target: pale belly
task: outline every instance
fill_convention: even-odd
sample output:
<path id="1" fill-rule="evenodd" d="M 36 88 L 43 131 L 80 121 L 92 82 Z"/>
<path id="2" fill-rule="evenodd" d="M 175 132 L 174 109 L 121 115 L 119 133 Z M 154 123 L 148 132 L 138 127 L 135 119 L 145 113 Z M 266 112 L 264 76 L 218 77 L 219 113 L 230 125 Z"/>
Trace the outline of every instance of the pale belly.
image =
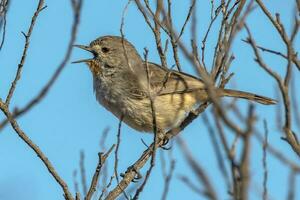
<path id="1" fill-rule="evenodd" d="M 139 131 L 146 132 L 153 132 L 153 118 L 150 100 L 146 98 L 142 99 L 135 99 L 126 97 L 118 95 L 111 95 L 103 94 L 103 91 L 96 93 L 96 96 L 99 103 L 112 113 L 118 118 L 123 120 L 126 124 L 135 129 Z M 193 108 L 197 101 L 194 95 L 190 93 L 186 93 L 184 94 L 179 94 L 167 95 L 159 96 L 154 99 L 154 105 L 156 121 L 156 127 L 161 131 L 165 131 L 178 125 L 183 120 L 187 113 Z"/>

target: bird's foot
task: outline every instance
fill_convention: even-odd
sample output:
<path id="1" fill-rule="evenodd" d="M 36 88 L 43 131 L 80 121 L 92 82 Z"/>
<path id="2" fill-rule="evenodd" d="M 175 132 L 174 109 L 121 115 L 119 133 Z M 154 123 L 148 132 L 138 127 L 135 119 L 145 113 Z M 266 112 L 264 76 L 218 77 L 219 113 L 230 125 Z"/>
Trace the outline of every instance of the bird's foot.
<path id="1" fill-rule="evenodd" d="M 160 147 L 164 150 L 170 150 L 172 147 L 171 146 L 167 147 L 168 142 L 169 144 L 169 139 L 165 137 L 163 138 L 163 142 L 161 146 Z"/>
<path id="2" fill-rule="evenodd" d="M 131 182 L 134 182 L 135 183 L 139 181 L 142 177 L 141 173 L 136 169 L 134 165 L 133 165 L 129 167 L 128 167 L 124 175 L 124 173 L 121 173 L 120 175 L 123 179 L 126 173 L 128 173 L 130 171 L 131 171 L 135 172 L 135 176 Z"/>

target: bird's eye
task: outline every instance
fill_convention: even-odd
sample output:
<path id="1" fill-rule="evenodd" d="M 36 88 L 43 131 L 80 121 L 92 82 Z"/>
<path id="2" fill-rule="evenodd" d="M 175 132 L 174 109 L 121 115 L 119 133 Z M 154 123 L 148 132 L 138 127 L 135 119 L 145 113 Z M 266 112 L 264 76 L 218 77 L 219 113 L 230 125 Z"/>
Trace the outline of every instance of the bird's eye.
<path id="1" fill-rule="evenodd" d="M 106 47 L 104 47 L 100 50 L 104 53 L 108 53 L 109 51 L 110 50 Z"/>

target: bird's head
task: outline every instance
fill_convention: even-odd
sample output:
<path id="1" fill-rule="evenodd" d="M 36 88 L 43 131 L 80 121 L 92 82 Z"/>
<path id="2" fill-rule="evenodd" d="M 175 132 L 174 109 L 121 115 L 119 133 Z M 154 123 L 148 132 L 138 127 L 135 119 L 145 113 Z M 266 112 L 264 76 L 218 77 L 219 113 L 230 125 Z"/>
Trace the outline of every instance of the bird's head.
<path id="1" fill-rule="evenodd" d="M 89 67 L 94 74 L 102 73 L 103 71 L 108 69 L 113 70 L 111 69 L 118 70 L 122 70 L 132 69 L 132 66 L 138 66 L 143 61 L 132 44 L 125 39 L 121 37 L 113 36 L 102 36 L 91 42 L 89 46 L 81 45 L 73 45 L 76 47 L 80 48 L 89 52 L 93 54 L 93 58 L 84 59 L 73 62 L 74 63 L 79 63 L 83 62 L 88 64 Z"/>

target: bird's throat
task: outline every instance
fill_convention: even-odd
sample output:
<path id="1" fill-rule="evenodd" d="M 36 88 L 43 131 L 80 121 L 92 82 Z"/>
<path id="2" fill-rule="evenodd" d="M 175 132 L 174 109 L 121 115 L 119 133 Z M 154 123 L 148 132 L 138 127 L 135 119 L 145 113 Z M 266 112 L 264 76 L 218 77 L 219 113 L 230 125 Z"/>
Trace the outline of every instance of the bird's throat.
<path id="1" fill-rule="evenodd" d="M 89 68 L 93 75 L 100 75 L 101 73 L 101 69 L 99 65 L 92 61 L 93 62 L 89 62 L 88 64 Z"/>

